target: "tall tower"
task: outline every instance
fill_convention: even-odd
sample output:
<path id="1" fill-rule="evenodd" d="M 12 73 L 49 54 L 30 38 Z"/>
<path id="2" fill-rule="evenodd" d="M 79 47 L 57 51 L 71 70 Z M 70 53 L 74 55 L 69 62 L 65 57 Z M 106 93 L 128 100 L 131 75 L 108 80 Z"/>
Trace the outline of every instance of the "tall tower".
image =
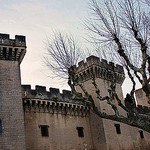
<path id="1" fill-rule="evenodd" d="M 119 98 L 123 100 L 123 96 L 121 86 L 123 82 L 125 77 L 123 67 L 119 65 L 115 66 L 112 62 L 108 63 L 107 61 L 102 59 L 101 62 L 98 57 L 92 56 L 91 56 L 86 59 L 86 62 L 81 61 L 80 63 L 79 61 L 78 67 L 74 67 L 76 74 L 89 94 L 91 94 L 94 100 L 96 107 L 102 112 L 110 114 L 114 114 L 114 113 L 110 105 L 108 105 L 106 101 L 100 101 L 97 97 L 96 90 L 93 84 L 92 83 L 92 72 L 94 72 L 96 80 L 96 82 L 100 90 L 100 92 L 103 97 L 105 96 L 109 96 L 108 89 L 110 89 L 111 82 L 112 78 L 112 73 L 115 73 L 116 79 L 116 91 L 119 97 Z M 132 142 L 137 140 L 136 137 L 139 133 L 132 128 L 131 128 L 127 125 L 114 121 L 103 119 L 99 117 L 91 111 L 90 114 L 90 120 L 92 139 L 93 137 L 94 150 L 119 150 L 122 148 L 127 149 L 128 147 L 134 143 Z M 83 93 L 79 86 L 77 86 L 77 91 Z M 126 115 L 126 113 L 122 110 L 120 110 L 120 111 L 122 115 Z"/>
<path id="2" fill-rule="evenodd" d="M 17 35 L 16 34 L 15 39 L 9 39 L 9 34 L 0 34 L 0 149 L 3 150 L 24 150 L 26 149 L 25 142 L 24 121 L 23 109 L 22 100 L 21 88 L 20 69 L 20 64 L 25 54 L 26 50 L 26 45 L 25 36 L 21 36 Z"/>

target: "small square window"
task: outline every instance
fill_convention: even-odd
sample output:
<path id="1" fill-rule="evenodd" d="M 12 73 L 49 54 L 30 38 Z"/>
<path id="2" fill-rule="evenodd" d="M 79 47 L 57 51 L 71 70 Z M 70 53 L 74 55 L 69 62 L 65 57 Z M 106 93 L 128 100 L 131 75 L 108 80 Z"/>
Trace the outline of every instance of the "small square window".
<path id="1" fill-rule="evenodd" d="M 85 128 L 81 127 L 77 127 L 76 129 L 78 130 L 78 136 L 80 137 L 84 137 L 84 134 L 83 129 Z"/>
<path id="2" fill-rule="evenodd" d="M 41 136 L 48 137 L 49 135 L 48 128 L 50 127 L 47 125 L 40 125 L 39 128 L 41 128 Z"/>
<path id="3" fill-rule="evenodd" d="M 139 131 L 141 139 L 145 138 L 144 137 L 143 131 L 141 130 Z"/>
<path id="4" fill-rule="evenodd" d="M 116 130 L 116 132 L 117 134 L 121 134 L 120 124 L 115 124 Z"/>

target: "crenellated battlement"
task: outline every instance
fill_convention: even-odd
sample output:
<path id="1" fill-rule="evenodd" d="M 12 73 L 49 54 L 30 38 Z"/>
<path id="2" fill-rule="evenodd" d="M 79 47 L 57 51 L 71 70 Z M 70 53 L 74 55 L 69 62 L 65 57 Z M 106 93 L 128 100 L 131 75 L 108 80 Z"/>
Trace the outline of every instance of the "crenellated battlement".
<path id="1" fill-rule="evenodd" d="M 0 60 L 10 60 L 17 61 L 21 62 L 26 52 L 26 43 L 25 36 L 20 35 L 16 35 L 15 38 L 16 39 L 11 39 L 9 38 L 9 34 L 4 34 L 0 33 Z"/>
<path id="2" fill-rule="evenodd" d="M 73 66 L 74 70 L 80 81 L 84 81 L 83 82 L 92 78 L 92 73 L 94 73 L 96 77 L 97 78 L 101 78 L 106 80 L 110 80 L 111 81 L 113 76 L 112 76 L 115 71 L 115 76 L 117 80 L 118 83 L 122 84 L 125 78 L 125 76 L 124 72 L 123 67 L 117 64 L 116 65 L 115 67 L 114 63 L 110 62 L 108 64 L 107 60 L 102 59 L 100 62 L 100 59 L 98 57 L 94 56 L 89 56 L 91 57 L 86 58 L 86 62 L 82 61 L 78 63 L 78 66 Z"/>
<path id="3" fill-rule="evenodd" d="M 10 46 L 17 47 L 26 47 L 26 43 L 25 36 L 21 35 L 15 35 L 15 39 L 10 39 L 9 34 L 4 34 L 0 33 L 0 45 Z"/>
<path id="4" fill-rule="evenodd" d="M 57 101 L 70 101 L 72 97 L 71 92 L 72 91 L 64 90 L 62 92 L 61 94 L 59 90 L 60 89 L 54 88 L 49 88 L 49 91 L 46 91 L 46 87 L 45 86 L 41 86 L 37 85 L 36 84 L 35 89 L 31 89 L 31 85 L 22 85 L 22 97 L 24 98 L 28 98 L 32 99 L 36 98 L 45 99 L 49 99 L 47 100 L 57 98 Z"/>
<path id="5" fill-rule="evenodd" d="M 150 107 L 147 106 L 137 105 L 137 111 L 140 113 L 145 114 L 150 113 Z"/>
<path id="6" fill-rule="evenodd" d="M 82 101 L 72 99 L 71 91 L 65 90 L 63 90 L 61 94 L 59 91 L 59 89 L 53 88 L 49 88 L 49 91 L 46 91 L 46 87 L 44 86 L 42 86 L 36 85 L 34 91 L 32 88 L 31 90 L 31 85 L 22 85 L 22 93 L 24 108 L 25 112 L 32 112 L 45 113 L 45 112 L 54 114 L 54 113 L 66 115 L 76 115 L 87 116 L 87 115 L 89 111 L 89 107 L 85 105 L 84 104 Z"/>

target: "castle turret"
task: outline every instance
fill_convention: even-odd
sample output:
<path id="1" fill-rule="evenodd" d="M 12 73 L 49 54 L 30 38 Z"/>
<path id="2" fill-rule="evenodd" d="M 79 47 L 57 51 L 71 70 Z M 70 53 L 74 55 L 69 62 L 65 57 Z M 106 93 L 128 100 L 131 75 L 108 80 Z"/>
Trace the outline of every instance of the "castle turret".
<path id="1" fill-rule="evenodd" d="M 92 85 L 92 81 L 93 73 L 95 76 L 96 83 L 100 91 L 102 97 L 107 96 L 109 96 L 108 88 L 109 90 L 112 83 L 110 82 L 113 80 L 113 76 L 115 77 L 116 81 L 116 91 L 119 97 L 122 101 L 124 104 L 123 100 L 123 96 L 121 86 L 125 78 L 125 76 L 124 71 L 122 66 L 115 64 L 111 62 L 108 63 L 106 60 L 101 60 L 97 57 L 93 56 L 91 56 L 87 58 L 85 62 L 83 61 L 79 62 L 78 66 L 74 66 L 74 70 L 76 75 L 85 88 L 88 92 L 90 94 L 91 94 L 94 100 L 96 107 L 102 112 L 113 115 L 114 113 L 111 106 L 107 104 L 107 101 L 100 101 L 97 97 L 96 90 L 93 84 Z M 114 121 L 103 119 L 99 117 L 91 111 L 89 116 L 91 128 L 91 132 L 93 140 L 94 149 L 99 150 L 108 150 L 110 149 L 115 150 L 126 149 L 129 147 L 128 146 L 132 145 L 133 139 L 136 140 L 138 134 L 132 134 L 134 130 L 127 125 Z M 121 109 L 118 108 L 121 115 L 126 115 L 126 112 Z M 82 92 L 83 93 L 78 84 L 76 88 L 78 92 Z M 117 104 L 117 102 L 113 101 Z"/>
<path id="2" fill-rule="evenodd" d="M 26 50 L 26 45 L 25 36 L 16 35 L 14 40 L 9 38 L 9 34 L 0 34 L 0 149 L 3 150 L 25 150 L 25 141 L 24 122 L 22 100 L 21 86 L 20 73 L 20 64 L 25 54 Z"/>
<path id="3" fill-rule="evenodd" d="M 93 85 L 92 82 L 92 77 L 94 73 L 96 81 L 96 82 L 99 88 L 100 88 L 101 94 L 103 96 L 105 96 L 109 94 L 108 92 L 108 88 L 110 88 L 111 82 L 113 78 L 113 73 L 115 76 L 117 85 L 116 86 L 117 93 L 118 93 L 122 100 L 123 98 L 121 86 L 125 78 L 123 67 L 117 64 L 115 65 L 111 62 L 108 63 L 107 61 L 103 59 L 100 61 L 101 60 L 97 57 L 95 56 L 91 56 L 86 59 L 86 62 L 82 61 L 78 63 L 78 66 L 74 66 L 74 70 L 76 75 L 80 81 L 81 82 L 82 82 L 87 91 L 92 95 L 95 101 L 96 106 L 99 108 L 100 107 L 98 98 L 97 100 L 96 90 Z M 82 92 L 80 88 L 80 87 L 77 86 L 77 88 L 78 92 Z"/>

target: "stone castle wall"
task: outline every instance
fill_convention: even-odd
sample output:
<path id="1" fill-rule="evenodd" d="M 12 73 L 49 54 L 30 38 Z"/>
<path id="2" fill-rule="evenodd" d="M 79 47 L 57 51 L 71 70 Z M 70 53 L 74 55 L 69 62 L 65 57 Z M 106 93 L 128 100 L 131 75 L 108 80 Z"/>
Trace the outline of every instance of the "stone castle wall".
<path id="1" fill-rule="evenodd" d="M 61 94 L 58 89 L 52 88 L 48 91 L 46 91 L 46 87 L 42 86 L 36 86 L 34 90 L 32 89 L 30 85 L 23 85 L 21 88 L 20 71 L 20 64 L 26 52 L 26 46 L 25 37 L 23 36 L 16 35 L 14 39 L 10 39 L 8 34 L 0 34 L 0 150 L 61 150 L 77 150 L 82 149 L 87 150 L 113 150 L 130 149 L 135 142 L 137 147 L 139 146 L 138 142 L 145 144 L 149 142 L 150 137 L 149 133 L 140 130 L 136 128 L 130 127 L 127 125 L 112 121 L 100 118 L 91 111 L 89 106 L 86 106 L 81 100 L 72 99 L 71 91 L 64 90 Z M 119 65 L 114 65 L 112 62 L 108 63 L 105 59 L 100 61 L 98 57 L 90 56 L 84 61 L 79 62 L 78 66 L 73 66 L 76 74 L 87 90 L 93 97 L 97 108 L 103 112 L 113 114 L 112 108 L 105 102 L 100 102 L 97 98 L 94 87 L 92 84 L 92 80 L 93 72 L 96 78 L 96 82 L 101 92 L 102 97 L 108 95 L 108 88 L 110 87 L 113 73 L 117 82 L 116 89 L 119 97 L 123 100 L 123 97 L 121 87 L 125 77 L 123 67 Z M 150 108 L 146 105 L 142 107 L 143 102 L 139 100 L 138 111 L 144 113 L 149 112 Z M 116 131 L 116 126 L 119 126 L 121 131 L 118 135 Z M 76 90 L 82 93 L 81 89 L 77 85 Z M 139 135 L 143 132 L 144 138 Z M 140 90 L 136 93 L 140 96 Z M 120 112 L 125 115 L 126 115 L 124 111 Z"/>
<path id="2" fill-rule="evenodd" d="M 65 90 L 61 94 L 58 89 L 50 88 L 50 91 L 46 91 L 46 88 L 41 86 L 36 86 L 35 90 L 31 90 L 31 85 L 22 85 L 22 91 L 24 108 L 25 116 L 25 126 L 26 136 L 27 150 L 51 150 L 49 149 L 56 150 L 72 150 L 87 149 L 92 150 L 93 146 L 91 134 L 91 130 L 89 122 L 89 108 L 80 101 L 72 100 L 71 92 Z M 41 130 L 40 126 L 44 125 L 48 126 L 48 130 L 49 136 L 45 137 L 41 135 Z M 79 127 L 83 128 L 84 137 L 79 137 L 77 128 Z"/>
<path id="3" fill-rule="evenodd" d="M 150 136 L 148 133 L 121 123 L 114 121 L 107 120 L 100 118 L 93 113 L 88 106 L 87 106 L 81 101 L 73 99 L 70 91 L 65 90 L 61 94 L 58 89 L 52 88 L 48 91 L 46 91 L 46 87 L 40 86 L 36 86 L 34 91 L 32 90 L 30 85 L 22 85 L 22 92 L 24 108 L 25 116 L 25 125 L 27 146 L 27 150 L 35 149 L 39 150 L 60 149 L 68 150 L 73 149 L 83 149 L 106 150 L 114 150 L 129 149 L 135 146 L 140 146 L 139 142 L 140 143 L 145 144 L 149 141 Z M 108 88 L 110 87 L 112 78 L 112 74 L 115 73 L 115 77 L 117 81 L 116 88 L 119 97 L 123 100 L 123 98 L 121 86 L 124 80 L 124 72 L 122 67 L 118 65 L 115 66 L 113 63 L 108 63 L 104 60 L 100 61 L 98 57 L 90 56 L 87 60 L 87 62 L 80 62 L 77 67 L 75 65 L 74 68 L 75 72 L 79 79 L 87 90 L 93 97 L 95 101 L 95 103 L 99 110 L 106 112 L 110 114 L 113 114 L 112 108 L 105 102 L 100 102 L 97 98 L 94 87 L 92 84 L 92 73 L 94 72 L 96 78 L 96 82 L 101 92 L 101 95 L 104 96 L 108 95 Z M 40 126 L 42 125 L 47 125 L 48 127 L 49 137 L 42 137 Z M 84 127 L 84 138 L 78 137 L 77 131 L 77 127 Z M 149 107 L 141 107 L 139 104 L 138 109 L 139 111 L 144 113 Z M 117 135 L 116 129 L 116 125 L 120 126 L 121 133 Z M 144 140 L 140 136 L 140 132 L 142 132 L 144 136 Z M 77 86 L 77 91 L 82 93 L 81 89 Z M 122 109 L 122 115 L 127 115 Z"/>
<path id="4" fill-rule="evenodd" d="M 110 87 L 113 74 L 115 74 L 116 82 L 117 80 L 116 87 L 116 91 L 119 97 L 122 101 L 124 104 L 123 97 L 121 86 L 123 82 L 125 77 L 124 73 L 123 68 L 122 66 L 118 65 L 115 66 L 112 62 L 108 63 L 105 59 L 100 61 L 98 57 L 92 56 L 88 57 L 85 62 L 81 61 L 82 62 L 79 62 L 78 66 L 74 66 L 74 70 L 78 78 L 88 92 L 88 93 L 92 95 L 93 98 L 98 109 L 109 114 L 114 114 L 114 113 L 110 105 L 108 105 L 106 101 L 99 101 L 97 98 L 96 90 L 93 84 L 92 83 L 92 77 L 93 73 L 94 73 L 98 87 L 102 96 L 107 96 L 109 95 L 108 90 Z M 102 142 L 106 149 L 117 150 L 119 150 L 123 148 L 126 149 L 130 149 L 133 145 L 133 143 L 137 143 L 141 140 L 139 132 L 140 130 L 118 122 L 99 118 L 95 119 L 97 115 L 90 113 L 90 121 L 92 133 L 92 137 L 94 138 L 94 149 L 99 150 L 102 145 L 99 143 L 100 135 L 104 135 L 103 136 Z M 145 138 L 148 142 L 148 140 L 150 136 L 148 133 L 142 131 L 145 136 L 144 142 Z M 116 131 L 116 126 L 119 126 L 121 133 L 118 134 Z M 119 109 L 122 115 L 126 115 L 127 114 L 123 110 Z M 77 91 L 83 93 L 79 86 L 77 86 Z M 100 122 L 101 126 L 99 124 Z"/>

